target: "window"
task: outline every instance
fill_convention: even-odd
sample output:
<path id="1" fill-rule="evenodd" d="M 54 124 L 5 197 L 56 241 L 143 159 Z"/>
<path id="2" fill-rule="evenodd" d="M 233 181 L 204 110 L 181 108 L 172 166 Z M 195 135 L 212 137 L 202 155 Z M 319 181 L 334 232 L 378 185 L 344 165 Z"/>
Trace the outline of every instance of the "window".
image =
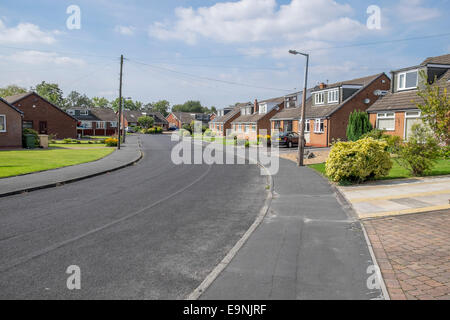
<path id="1" fill-rule="evenodd" d="M 33 121 L 23 121 L 23 129 L 33 129 Z"/>
<path id="2" fill-rule="evenodd" d="M 281 121 L 274 121 L 274 129 L 278 129 L 277 130 L 281 128 Z"/>
<path id="3" fill-rule="evenodd" d="M 339 101 L 339 89 L 336 89 L 328 91 L 328 103 L 338 103 Z"/>
<path id="4" fill-rule="evenodd" d="M 251 127 L 247 124 L 246 126 L 245 124 L 245 132 L 249 132 L 249 127 Z"/>
<path id="5" fill-rule="evenodd" d="M 92 127 L 92 122 L 88 121 L 81 121 L 81 128 L 87 129 L 91 129 Z"/>
<path id="6" fill-rule="evenodd" d="M 4 115 L 0 115 L 0 132 L 6 132 L 6 116 Z"/>
<path id="7" fill-rule="evenodd" d="M 74 116 L 75 114 L 75 110 L 67 110 L 67 113 L 70 115 Z"/>
<path id="8" fill-rule="evenodd" d="M 82 115 L 87 116 L 88 114 L 88 110 L 80 110 L 80 115 Z"/>
<path id="9" fill-rule="evenodd" d="M 404 72 L 403 73 L 399 73 L 397 79 L 398 84 L 397 85 L 398 90 L 403 90 L 416 88 L 418 84 L 418 73 L 417 69 L 412 71 Z"/>
<path id="10" fill-rule="evenodd" d="M 380 130 L 394 131 L 395 129 L 395 113 L 378 113 L 377 116 L 377 128 Z"/>
<path id="11" fill-rule="evenodd" d="M 261 105 L 260 104 L 260 108 L 259 112 L 260 114 L 264 114 L 267 113 L 267 105 L 265 104 Z"/>
<path id="12" fill-rule="evenodd" d="M 105 122 L 101 121 L 102 122 L 97 122 L 96 124 L 96 128 L 99 129 L 105 129 Z"/>
<path id="13" fill-rule="evenodd" d="M 110 124 L 111 128 L 117 128 L 117 121 L 112 121 L 114 122 L 110 122 Z"/>
<path id="14" fill-rule="evenodd" d="M 324 92 L 319 92 L 321 93 L 316 93 L 315 96 L 315 103 L 316 105 L 320 104 L 324 104 Z"/>
<path id="15" fill-rule="evenodd" d="M 256 131 L 256 126 L 254 123 L 252 126 L 252 130 L 251 128 L 252 131 Z"/>
<path id="16" fill-rule="evenodd" d="M 309 133 L 310 131 L 310 122 L 311 121 L 307 120 L 305 122 L 305 133 Z M 299 131 L 300 129 L 300 125 L 302 124 L 299 124 Z"/>
<path id="17" fill-rule="evenodd" d="M 323 133 L 324 131 L 324 119 L 315 119 L 314 132 L 317 133 Z"/>

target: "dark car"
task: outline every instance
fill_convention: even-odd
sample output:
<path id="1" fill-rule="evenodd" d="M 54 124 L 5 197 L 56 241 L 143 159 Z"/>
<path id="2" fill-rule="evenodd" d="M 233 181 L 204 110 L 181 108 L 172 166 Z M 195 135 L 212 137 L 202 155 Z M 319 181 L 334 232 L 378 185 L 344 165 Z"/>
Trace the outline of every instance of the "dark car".
<path id="1" fill-rule="evenodd" d="M 177 131 L 178 129 L 178 127 L 176 127 L 172 126 L 174 127 L 170 127 L 169 126 L 168 131 Z"/>
<path id="2" fill-rule="evenodd" d="M 298 146 L 299 140 L 299 136 L 297 133 L 293 132 L 283 132 L 285 133 L 280 133 L 280 134 L 277 139 L 277 142 L 279 146 L 284 146 L 288 148 L 291 148 L 295 146 Z"/>

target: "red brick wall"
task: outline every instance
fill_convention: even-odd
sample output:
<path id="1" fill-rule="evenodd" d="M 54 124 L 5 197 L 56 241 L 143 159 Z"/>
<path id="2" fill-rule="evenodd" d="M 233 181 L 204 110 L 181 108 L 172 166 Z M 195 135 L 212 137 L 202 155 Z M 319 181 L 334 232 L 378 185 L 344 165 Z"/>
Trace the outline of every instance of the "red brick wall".
<path id="1" fill-rule="evenodd" d="M 21 114 L 16 111 L 6 104 L 0 100 L 0 115 L 6 115 L 6 132 L 0 132 L 0 148 L 22 148 L 22 118 Z"/>
<path id="2" fill-rule="evenodd" d="M 166 118 L 169 123 L 169 127 L 174 125 L 180 129 L 181 129 L 182 125 L 180 121 L 172 114 L 174 113 L 170 113 L 168 117 Z"/>
<path id="3" fill-rule="evenodd" d="M 283 103 L 279 105 L 278 109 L 277 111 L 275 107 L 257 122 L 257 134 L 260 134 L 260 129 L 266 130 L 268 135 L 271 135 L 271 123 L 270 119 L 275 116 L 278 112 L 281 112 L 284 108 L 284 101 Z"/>
<path id="4" fill-rule="evenodd" d="M 70 138 L 77 138 L 77 120 L 71 117 L 63 111 L 53 106 L 38 96 L 38 95 L 33 94 L 13 104 L 24 113 L 23 121 L 33 121 L 33 129 L 39 132 L 39 123 L 46 120 L 47 124 L 48 134 L 54 135 L 57 139 Z"/>
<path id="5" fill-rule="evenodd" d="M 395 112 L 395 130 L 393 131 L 384 131 L 385 134 L 389 135 L 393 135 L 401 137 L 403 140 L 405 137 L 405 112 L 401 111 L 399 112 Z M 377 115 L 378 114 L 374 113 L 373 114 L 369 114 L 369 118 L 371 123 L 374 128 L 376 128 L 377 119 Z"/>

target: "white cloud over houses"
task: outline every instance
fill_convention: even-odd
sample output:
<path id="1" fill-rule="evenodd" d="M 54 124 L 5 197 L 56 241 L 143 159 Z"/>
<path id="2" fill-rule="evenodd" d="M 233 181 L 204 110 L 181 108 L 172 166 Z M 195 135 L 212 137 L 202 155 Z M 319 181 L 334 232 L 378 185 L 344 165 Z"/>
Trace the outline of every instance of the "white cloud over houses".
<path id="1" fill-rule="evenodd" d="M 81 59 L 68 57 L 66 56 L 62 56 L 56 53 L 50 52 L 46 52 L 30 50 L 28 51 L 23 51 L 14 53 L 8 56 L 3 56 L 3 58 L 12 62 L 23 64 L 38 65 L 46 65 L 51 64 L 51 65 L 74 66 L 82 66 L 86 63 Z"/>
<path id="2" fill-rule="evenodd" d="M 116 31 L 114 32 L 120 33 L 118 34 L 129 36 L 134 35 L 135 31 L 135 27 L 131 26 L 127 26 L 117 25 L 114 30 Z"/>
<path id="3" fill-rule="evenodd" d="M 408 23 L 416 22 L 425 21 L 439 17 L 441 13 L 438 8 L 433 8 L 427 7 L 423 5 L 424 0 L 401 0 L 400 2 L 394 9 L 397 16 L 400 17 L 403 22 L 410 22 Z"/>
<path id="4" fill-rule="evenodd" d="M 0 43 L 17 44 L 27 44 L 36 43 L 51 44 L 55 42 L 56 40 L 54 36 L 59 33 L 56 31 L 52 31 L 50 32 L 41 30 L 39 26 L 29 23 L 21 23 L 14 27 L 8 28 L 0 18 Z"/>
<path id="5" fill-rule="evenodd" d="M 276 0 L 241 0 L 236 2 L 226 2 L 218 3 L 209 7 L 203 7 L 196 9 L 179 7 L 175 9 L 175 22 L 169 21 L 156 22 L 149 28 L 149 36 L 162 40 L 180 40 L 193 45 L 202 38 L 204 38 L 223 43 L 238 43 L 283 40 L 318 39 L 335 39 L 340 35 L 348 39 L 348 35 L 342 33 L 351 31 L 356 34 L 362 33 L 366 26 L 356 20 L 350 18 L 353 12 L 352 8 L 346 4 L 340 4 L 333 0 L 292 0 L 289 4 L 278 6 Z"/>

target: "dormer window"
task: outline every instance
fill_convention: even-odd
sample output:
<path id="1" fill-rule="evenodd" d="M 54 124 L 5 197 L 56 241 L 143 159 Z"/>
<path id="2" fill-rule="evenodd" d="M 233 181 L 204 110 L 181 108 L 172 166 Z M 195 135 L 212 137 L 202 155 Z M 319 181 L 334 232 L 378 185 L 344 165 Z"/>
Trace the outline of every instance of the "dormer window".
<path id="1" fill-rule="evenodd" d="M 328 103 L 338 103 L 339 101 L 339 89 L 335 89 L 328 91 Z"/>
<path id="2" fill-rule="evenodd" d="M 261 104 L 263 105 L 260 105 L 259 113 L 262 114 L 268 113 L 267 112 L 267 105 L 265 104 Z"/>
<path id="3" fill-rule="evenodd" d="M 87 116 L 88 114 L 88 110 L 80 110 L 80 115 Z"/>
<path id="4" fill-rule="evenodd" d="M 317 105 L 324 104 L 324 92 L 320 92 L 315 94 L 315 104 Z"/>
<path id="5" fill-rule="evenodd" d="M 404 90 L 417 88 L 418 82 L 418 71 L 416 70 L 412 70 L 414 71 L 410 71 L 399 73 L 397 76 L 397 89 L 400 90 Z"/>
<path id="6" fill-rule="evenodd" d="M 74 116 L 75 114 L 75 110 L 69 109 L 71 110 L 67 110 L 67 113 L 70 115 Z"/>

